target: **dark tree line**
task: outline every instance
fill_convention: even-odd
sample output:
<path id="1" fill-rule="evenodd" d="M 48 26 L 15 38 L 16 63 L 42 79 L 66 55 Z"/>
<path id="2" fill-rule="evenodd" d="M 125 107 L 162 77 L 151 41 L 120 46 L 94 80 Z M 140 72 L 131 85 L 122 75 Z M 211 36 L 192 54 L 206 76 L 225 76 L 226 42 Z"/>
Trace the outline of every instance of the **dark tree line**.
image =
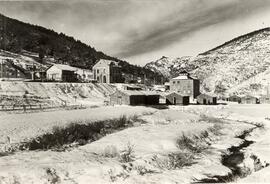
<path id="1" fill-rule="evenodd" d="M 0 49 L 2 49 L 16 53 L 19 53 L 23 50 L 34 52 L 39 54 L 39 58 L 40 62 L 46 55 L 54 57 L 59 62 L 64 62 L 76 67 L 91 69 L 94 64 L 100 59 L 107 59 L 117 61 L 122 68 L 122 72 L 127 74 L 131 74 L 140 77 L 146 76 L 151 80 L 162 81 L 162 75 L 151 71 L 147 69 L 134 65 L 132 65 L 127 62 L 114 57 L 109 56 L 82 42 L 64 34 L 65 33 L 58 33 L 52 30 L 39 26 L 26 23 L 13 19 L 4 16 L 0 14 L 0 34 L 1 38 Z"/>

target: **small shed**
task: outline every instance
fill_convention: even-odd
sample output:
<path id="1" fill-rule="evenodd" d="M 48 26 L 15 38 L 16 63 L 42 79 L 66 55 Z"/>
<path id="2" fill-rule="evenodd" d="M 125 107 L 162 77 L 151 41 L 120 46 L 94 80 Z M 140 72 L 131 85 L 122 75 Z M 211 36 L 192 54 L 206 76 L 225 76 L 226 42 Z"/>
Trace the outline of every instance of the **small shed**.
<path id="1" fill-rule="evenodd" d="M 265 104 L 270 104 L 270 95 L 263 95 L 265 96 L 261 96 L 259 99 L 260 103 Z"/>
<path id="2" fill-rule="evenodd" d="M 210 105 L 216 105 L 217 103 L 217 98 L 206 94 L 201 94 L 196 98 L 197 100 L 197 104 Z"/>
<path id="3" fill-rule="evenodd" d="M 249 95 L 247 95 L 241 98 L 241 104 L 259 104 L 259 99 L 256 97 Z"/>
<path id="4" fill-rule="evenodd" d="M 233 95 L 229 97 L 229 101 L 232 102 L 236 102 L 241 103 L 241 97 L 240 97 L 236 95 Z"/>
<path id="5" fill-rule="evenodd" d="M 259 100 L 261 104 L 270 104 L 270 95 L 263 95 L 265 96 L 261 96 Z"/>
<path id="6" fill-rule="evenodd" d="M 110 95 L 110 104 L 113 105 L 158 105 L 159 103 L 159 101 L 160 95 L 154 92 L 148 91 L 133 91 L 127 90 L 123 91 L 117 90 L 117 91 Z"/>
<path id="7" fill-rule="evenodd" d="M 166 104 L 169 105 L 189 105 L 189 96 L 183 96 L 175 92 L 173 92 L 167 95 L 166 96 Z"/>

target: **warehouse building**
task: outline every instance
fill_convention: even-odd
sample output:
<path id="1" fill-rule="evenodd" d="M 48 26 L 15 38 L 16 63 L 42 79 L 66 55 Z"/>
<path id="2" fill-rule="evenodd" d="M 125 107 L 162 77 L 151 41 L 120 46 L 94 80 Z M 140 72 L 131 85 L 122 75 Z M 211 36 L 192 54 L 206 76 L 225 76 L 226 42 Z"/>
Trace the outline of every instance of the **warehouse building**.
<path id="1" fill-rule="evenodd" d="M 259 104 L 260 103 L 258 98 L 254 96 L 249 95 L 245 95 L 247 96 L 241 97 L 241 104 Z"/>
<path id="2" fill-rule="evenodd" d="M 160 95 L 154 92 L 148 91 L 132 91 L 128 90 L 124 91 L 117 90 L 117 91 L 110 95 L 110 104 L 113 105 L 158 105 L 159 103 L 159 101 Z"/>
<path id="3" fill-rule="evenodd" d="M 228 101 L 232 102 L 236 102 L 241 103 L 241 97 L 240 97 L 236 95 L 233 95 L 229 97 Z"/>

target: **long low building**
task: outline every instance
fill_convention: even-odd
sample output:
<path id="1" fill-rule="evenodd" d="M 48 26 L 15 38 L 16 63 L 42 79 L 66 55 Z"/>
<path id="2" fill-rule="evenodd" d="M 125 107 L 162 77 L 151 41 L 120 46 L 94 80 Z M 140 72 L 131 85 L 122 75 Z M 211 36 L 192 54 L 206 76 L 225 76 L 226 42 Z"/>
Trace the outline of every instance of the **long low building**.
<path id="1" fill-rule="evenodd" d="M 199 104 L 208 105 L 216 105 L 217 103 L 217 98 L 206 94 L 201 94 L 195 99 L 197 99 L 197 103 Z"/>
<path id="2" fill-rule="evenodd" d="M 166 104 L 169 105 L 189 105 L 189 96 L 183 96 L 175 92 L 173 92 L 167 95 L 166 96 Z"/>
<path id="3" fill-rule="evenodd" d="M 263 95 L 265 96 L 261 96 L 259 100 L 260 100 L 260 103 L 265 104 L 270 104 L 270 95 Z"/>
<path id="4" fill-rule="evenodd" d="M 123 91 L 117 90 L 117 91 L 110 95 L 110 104 L 113 105 L 158 105 L 159 103 L 160 95 L 154 92 L 150 91 L 127 91 L 129 90 Z"/>
<path id="5" fill-rule="evenodd" d="M 248 95 L 241 97 L 241 104 L 259 104 L 260 103 L 258 98 L 254 96 Z"/>

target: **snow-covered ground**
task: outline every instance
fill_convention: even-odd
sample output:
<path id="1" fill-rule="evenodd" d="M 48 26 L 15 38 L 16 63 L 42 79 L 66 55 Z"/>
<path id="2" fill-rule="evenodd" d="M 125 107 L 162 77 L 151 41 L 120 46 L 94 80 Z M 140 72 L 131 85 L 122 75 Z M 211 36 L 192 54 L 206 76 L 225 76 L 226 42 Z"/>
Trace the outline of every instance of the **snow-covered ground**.
<path id="1" fill-rule="evenodd" d="M 1 114 L 0 125 L 1 129 L 0 130 L 0 143 L 6 141 L 8 136 L 11 144 L 19 143 L 28 139 L 33 138 L 51 131 L 55 126 L 60 127 L 64 127 L 68 125 L 73 121 L 78 121 L 84 122 L 84 120 L 96 121 L 116 118 L 122 115 L 131 116 L 135 114 L 140 115 L 140 114 L 154 112 L 156 109 L 142 107 L 120 106 L 111 107 L 107 106 L 108 107 L 103 107 L 78 110 L 63 110 L 46 112 L 42 112 L 22 114 Z"/>
<path id="2" fill-rule="evenodd" d="M 0 183 L 113 183 L 189 183 L 193 181 L 216 175 L 226 175 L 231 171 L 221 163 L 221 157 L 230 146 L 240 144 L 242 140 L 234 137 L 255 126 L 241 121 L 244 121 L 269 124 L 265 117 L 270 117 L 269 113 L 270 105 L 241 105 L 232 103 L 226 106 L 221 105 L 215 106 L 204 106 L 170 107 L 169 109 L 159 110 L 153 108 L 141 107 L 120 106 L 78 110 L 50 112 L 44 112 L 29 114 L 8 114 L 1 116 L 0 124 L 1 128 L 0 133 L 1 137 L 9 136 L 12 142 L 19 142 L 51 131 L 54 126 L 65 127 L 69 121 L 86 119 L 94 121 L 115 118 L 125 114 L 129 116 L 136 114 L 147 123 L 128 128 L 121 131 L 110 134 L 94 142 L 66 151 L 59 152 L 53 151 L 26 151 L 16 152 L 12 155 L 4 156 L 0 157 Z M 211 135 L 211 145 L 206 151 L 196 156 L 194 163 L 187 167 L 170 169 L 157 167 L 153 158 L 167 158 L 168 154 L 177 153 L 180 151 L 176 144 L 176 140 L 183 134 L 188 136 L 197 135 L 213 126 L 218 123 L 222 128 L 220 134 L 215 136 Z M 268 148 L 270 144 L 267 138 L 269 134 L 268 124 L 264 131 L 256 131 L 248 138 L 257 141 L 247 148 L 247 152 L 256 155 L 263 161 L 270 162 L 269 152 Z M 133 161 L 128 163 L 121 162 L 118 157 L 108 157 L 107 154 L 118 154 L 127 149 L 128 144 L 132 146 L 134 157 Z M 252 181 L 265 182 L 269 181 L 267 172 L 268 168 L 265 168 L 239 181 L 247 182 Z M 228 121 L 215 122 L 199 121 L 202 117 L 201 114 L 229 119 Z"/>
<path id="3" fill-rule="evenodd" d="M 52 105 L 61 105 L 65 102 L 68 105 L 76 104 L 88 106 L 97 105 L 103 105 L 105 100 L 108 96 L 110 94 L 114 92 L 116 88 L 115 86 L 108 84 L 81 83 L 59 83 L 55 82 L 55 83 L 50 82 L 46 83 L 33 82 L 13 81 L 14 82 L 8 81 L 0 81 L 0 95 L 9 96 L 22 97 L 26 93 L 27 93 L 34 97 L 39 98 L 45 98 L 50 101 Z M 15 104 L 11 100 L 10 105 Z"/>

